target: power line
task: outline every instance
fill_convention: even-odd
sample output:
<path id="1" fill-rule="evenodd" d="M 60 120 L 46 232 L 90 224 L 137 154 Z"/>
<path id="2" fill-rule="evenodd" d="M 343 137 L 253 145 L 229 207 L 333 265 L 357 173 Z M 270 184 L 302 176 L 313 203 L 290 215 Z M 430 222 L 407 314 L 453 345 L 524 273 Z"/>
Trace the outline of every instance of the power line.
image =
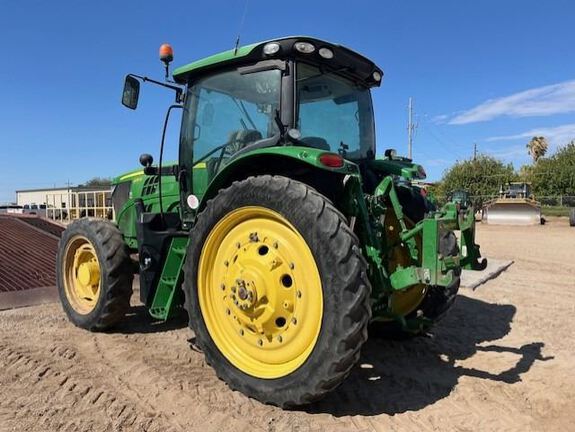
<path id="1" fill-rule="evenodd" d="M 427 132 L 439 143 L 452 152 L 458 158 L 464 160 L 468 157 L 463 155 L 460 152 L 460 146 L 453 142 L 453 140 L 444 133 L 434 124 L 427 119 L 427 114 L 424 114 L 425 124 Z M 426 126 L 433 126 L 435 130 L 442 138 L 438 137 L 435 133 L 433 133 L 431 129 Z"/>

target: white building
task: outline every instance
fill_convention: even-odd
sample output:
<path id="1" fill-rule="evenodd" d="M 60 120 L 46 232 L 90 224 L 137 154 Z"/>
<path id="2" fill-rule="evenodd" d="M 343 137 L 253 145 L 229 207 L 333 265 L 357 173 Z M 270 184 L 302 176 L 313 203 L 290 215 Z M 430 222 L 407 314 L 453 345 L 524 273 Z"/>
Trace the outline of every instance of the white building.
<path id="1" fill-rule="evenodd" d="M 44 205 L 48 204 L 47 200 L 49 195 L 54 198 L 58 197 L 60 202 L 58 206 L 65 207 L 69 207 L 71 199 L 70 197 L 73 187 L 63 187 L 59 188 L 52 188 L 34 189 L 18 190 L 16 191 L 17 205 L 21 206 Z M 50 204 L 54 205 L 51 201 Z"/>
<path id="2" fill-rule="evenodd" d="M 23 207 L 25 212 L 32 211 L 40 215 L 53 219 L 74 219 L 86 216 L 105 217 L 112 211 L 111 198 L 111 188 L 98 187 L 69 187 L 36 189 L 16 190 L 17 201 L 17 205 Z"/>

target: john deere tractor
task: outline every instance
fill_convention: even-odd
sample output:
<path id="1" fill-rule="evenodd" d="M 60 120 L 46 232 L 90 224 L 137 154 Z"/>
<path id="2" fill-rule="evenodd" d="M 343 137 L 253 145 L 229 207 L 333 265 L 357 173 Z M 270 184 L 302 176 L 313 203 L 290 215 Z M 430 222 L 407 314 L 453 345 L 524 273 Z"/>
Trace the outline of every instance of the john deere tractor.
<path id="1" fill-rule="evenodd" d="M 114 221 L 85 218 L 71 223 L 62 236 L 57 262 L 58 286 L 64 310 L 75 325 L 93 331 L 103 331 L 120 322 L 129 308 L 134 274 L 139 274 L 139 296 L 153 318 L 166 321 L 183 307 L 187 311 L 190 326 L 207 361 L 229 386 L 263 402 L 285 407 L 311 403 L 338 387 L 358 361 L 361 348 L 370 334 L 411 336 L 427 332 L 451 308 L 459 288 L 461 267 L 480 268 L 479 248 L 473 241 L 473 220 L 454 201 L 437 210 L 411 182 L 425 178 L 423 167 L 388 150 L 377 158 L 371 90 L 381 85 L 383 73 L 373 62 L 346 47 L 307 37 L 290 37 L 244 46 L 190 63 L 175 70 L 168 80 L 172 49 L 165 44 L 159 52 L 167 70 L 165 82 L 131 74 L 126 77 L 122 101 L 131 110 L 137 107 L 141 81 L 159 85 L 175 93 L 175 102 L 167 111 L 163 137 L 171 111 L 182 109 L 178 163 L 165 163 L 162 158 L 164 142 L 162 138 L 158 164 L 146 153 L 139 158 L 143 168 L 115 178 L 113 189 Z M 460 229 L 459 241 L 453 233 Z"/>

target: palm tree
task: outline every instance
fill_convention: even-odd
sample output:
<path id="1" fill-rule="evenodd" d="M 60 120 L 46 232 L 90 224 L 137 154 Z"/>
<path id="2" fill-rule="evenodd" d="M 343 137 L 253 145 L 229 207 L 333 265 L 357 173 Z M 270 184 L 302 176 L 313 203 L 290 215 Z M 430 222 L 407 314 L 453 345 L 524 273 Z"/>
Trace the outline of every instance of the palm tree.
<path id="1" fill-rule="evenodd" d="M 530 155 L 533 159 L 534 162 L 536 162 L 547 153 L 548 145 L 546 138 L 542 136 L 534 136 L 526 146 Z"/>

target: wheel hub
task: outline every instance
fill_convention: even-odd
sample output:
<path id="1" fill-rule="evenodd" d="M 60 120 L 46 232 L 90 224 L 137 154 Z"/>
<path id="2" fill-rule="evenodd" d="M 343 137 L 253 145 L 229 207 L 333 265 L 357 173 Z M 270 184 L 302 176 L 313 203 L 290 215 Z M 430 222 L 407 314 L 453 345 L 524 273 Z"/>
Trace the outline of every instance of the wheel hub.
<path id="1" fill-rule="evenodd" d="M 87 238 L 81 236 L 77 236 L 70 241 L 67 247 L 63 264 L 64 282 L 64 287 L 67 297 L 71 304 L 78 313 L 87 314 L 93 310 L 97 302 L 100 292 L 100 267 L 96 252 L 94 247 Z"/>
<path id="2" fill-rule="evenodd" d="M 222 279 L 222 286 L 232 285 L 226 302 L 234 313 L 227 317 L 237 329 L 238 333 L 245 336 L 256 336 L 251 342 L 260 349 L 265 350 L 268 344 L 278 344 L 284 342 L 288 328 L 287 324 L 298 319 L 292 320 L 294 313 L 293 305 L 297 300 L 297 291 L 293 286 L 293 271 L 294 263 L 290 263 L 276 238 L 268 236 L 262 237 L 256 232 L 250 232 L 243 242 L 237 242 L 235 250 L 230 251 L 230 255 L 224 260 L 223 265 L 225 272 Z"/>
<path id="3" fill-rule="evenodd" d="M 237 279 L 236 282 L 235 291 L 232 293 L 231 298 L 236 306 L 237 306 L 242 310 L 246 310 L 252 308 L 257 302 L 257 291 L 253 282 L 247 282 L 242 279 Z M 254 289 L 250 289 L 251 286 Z"/>
<path id="4" fill-rule="evenodd" d="M 86 287 L 95 284 L 99 282 L 99 269 L 97 265 L 94 261 L 85 262 L 80 264 L 78 268 L 78 280 L 80 284 Z"/>

